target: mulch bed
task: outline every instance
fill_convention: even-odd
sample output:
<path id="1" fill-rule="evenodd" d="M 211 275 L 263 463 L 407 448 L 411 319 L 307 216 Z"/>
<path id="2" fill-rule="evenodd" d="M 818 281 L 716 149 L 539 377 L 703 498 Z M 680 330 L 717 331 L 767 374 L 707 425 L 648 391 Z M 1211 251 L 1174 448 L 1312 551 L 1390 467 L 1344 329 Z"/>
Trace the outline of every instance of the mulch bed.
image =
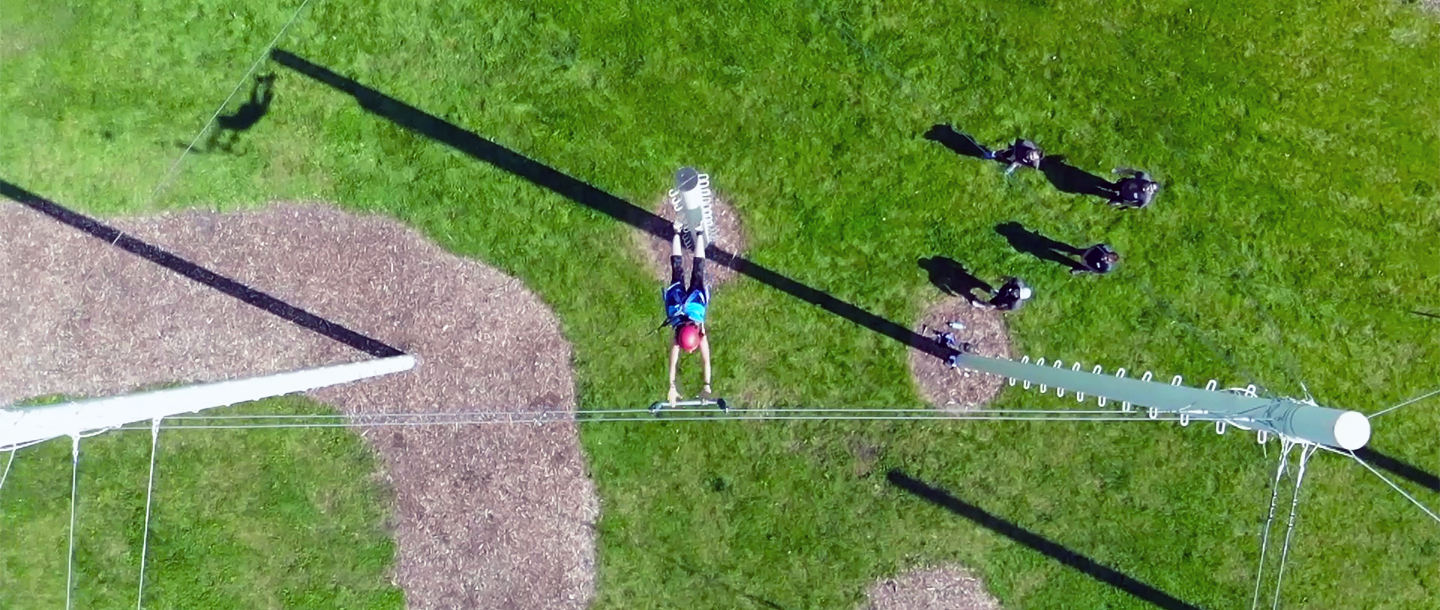
<path id="1" fill-rule="evenodd" d="M 313 393 L 316 398 L 348 414 L 536 411 L 575 408 L 571 350 L 553 313 L 519 281 L 477 262 L 450 255 L 413 230 L 385 217 L 352 215 L 324 205 L 283 205 L 237 214 L 194 212 L 106 222 L 205 268 L 415 355 L 420 363 L 413 371 Z M 6 320 L 6 350 L 0 350 L 0 403 L 46 394 L 109 395 L 156 383 L 212 381 L 365 359 L 369 356 L 205 287 L 19 205 L 0 202 L 0 319 Z M 572 422 L 542 425 L 493 425 L 369 428 L 360 432 L 382 457 L 385 481 L 394 492 L 393 531 L 397 544 L 396 582 L 405 590 L 408 608 L 585 608 L 593 597 L 598 499 Z"/>
<path id="2" fill-rule="evenodd" d="M 911 349 L 909 353 L 909 368 L 924 398 L 934 406 L 944 410 L 964 411 L 979 407 L 998 394 L 1004 382 L 1004 377 L 962 369 L 951 369 L 946 362 L 918 349 Z M 935 331 L 953 332 L 958 340 L 972 342 L 978 355 L 1007 358 L 1011 356 L 1010 342 L 1001 313 L 974 308 L 964 298 L 948 297 L 929 308 L 921 317 L 914 331 L 928 338 L 935 336 Z M 951 320 L 961 322 L 966 327 L 962 330 L 952 330 L 946 325 Z"/>
<path id="3" fill-rule="evenodd" d="M 983 582 L 962 568 L 941 567 L 930 569 L 916 570 L 877 583 L 868 589 L 868 601 L 862 610 L 1000 610 L 1001 606 L 985 589 Z"/>

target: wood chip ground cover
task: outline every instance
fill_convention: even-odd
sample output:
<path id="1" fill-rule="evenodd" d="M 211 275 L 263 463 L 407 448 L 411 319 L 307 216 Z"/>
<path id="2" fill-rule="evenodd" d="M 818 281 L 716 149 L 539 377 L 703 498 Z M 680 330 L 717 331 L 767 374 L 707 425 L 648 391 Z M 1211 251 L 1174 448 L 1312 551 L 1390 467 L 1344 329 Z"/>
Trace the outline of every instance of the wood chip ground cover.
<path id="1" fill-rule="evenodd" d="M 555 316 L 520 282 L 482 264 L 454 256 L 392 219 L 348 214 L 322 204 L 280 204 L 259 211 L 230 214 L 196 212 L 106 222 L 210 270 L 417 356 L 419 364 L 413 372 L 313 393 L 314 397 L 348 414 L 528 411 L 576 407 L 570 350 Z M 210 381 L 365 359 L 369 356 L 214 291 L 19 205 L 0 205 L 6 239 L 0 243 L 0 318 L 23 321 L 7 329 L 8 350 L 0 351 L 0 402 L 48 394 L 107 395 L 157 383 Z M 572 423 L 549 424 L 371 428 L 361 433 L 383 458 L 385 480 L 394 492 L 394 533 L 398 548 L 396 575 L 410 608 L 585 608 L 594 594 L 595 534 L 599 505 Z"/>

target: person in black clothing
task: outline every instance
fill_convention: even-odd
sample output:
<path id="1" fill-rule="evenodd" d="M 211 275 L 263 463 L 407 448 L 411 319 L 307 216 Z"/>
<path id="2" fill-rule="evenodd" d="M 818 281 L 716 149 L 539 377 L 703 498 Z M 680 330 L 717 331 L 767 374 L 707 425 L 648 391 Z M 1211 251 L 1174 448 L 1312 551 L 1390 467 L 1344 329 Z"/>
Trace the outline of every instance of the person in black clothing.
<path id="1" fill-rule="evenodd" d="M 950 368 L 954 369 L 960 367 L 959 362 L 959 356 L 966 353 L 974 353 L 974 346 L 972 343 L 958 340 L 952 332 L 933 331 L 935 340 L 942 345 L 955 351 L 955 353 L 950 355 L 946 360 Z"/>
<path id="2" fill-rule="evenodd" d="M 1035 169 L 1039 169 L 1044 156 L 1040 148 L 1031 141 L 1018 138 L 1011 147 L 997 152 L 990 152 L 985 157 L 1008 164 L 1007 176 L 1020 166 L 1026 166 Z"/>
<path id="3" fill-rule="evenodd" d="M 1007 277 L 988 303 L 976 302 L 975 306 L 987 309 L 995 309 L 1003 311 L 1015 311 L 1020 309 L 1024 302 L 1032 296 L 1033 292 L 1021 279 L 1014 277 Z"/>
<path id="4" fill-rule="evenodd" d="M 1110 272 L 1119 260 L 1119 255 L 1108 244 L 1100 243 L 1085 249 L 1081 255 L 1081 261 L 1082 267 L 1070 270 L 1072 274 L 1092 273 L 1103 274 Z"/>
<path id="5" fill-rule="evenodd" d="M 1115 193 L 1110 197 L 1110 204 L 1123 208 L 1138 209 L 1147 207 L 1152 201 L 1158 189 L 1159 185 L 1144 171 L 1122 168 L 1113 171 L 1123 177 L 1114 186 Z"/>

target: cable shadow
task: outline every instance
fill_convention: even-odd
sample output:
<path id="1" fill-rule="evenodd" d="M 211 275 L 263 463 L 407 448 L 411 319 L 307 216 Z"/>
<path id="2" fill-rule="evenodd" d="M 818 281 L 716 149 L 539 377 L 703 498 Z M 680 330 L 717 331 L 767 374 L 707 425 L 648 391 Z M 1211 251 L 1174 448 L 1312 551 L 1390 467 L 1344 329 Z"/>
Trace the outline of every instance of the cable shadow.
<path id="1" fill-rule="evenodd" d="M 705 585 L 722 590 L 751 602 L 756 605 L 771 610 L 788 610 L 787 607 L 773 600 L 753 594 L 735 585 L 728 583 L 725 578 L 694 566 L 669 554 L 655 550 L 654 545 L 647 545 L 638 540 L 633 534 L 623 534 L 617 534 L 629 540 L 630 547 L 653 557 L 664 563 L 668 564 L 692 577 L 697 577 L 703 580 Z M 599 534 L 599 528 L 591 524 L 587 524 L 593 533 Z"/>
<path id="2" fill-rule="evenodd" d="M 1029 254 L 1043 260 L 1059 263 L 1071 269 L 1084 269 L 1082 264 L 1066 255 L 1068 254 L 1079 255 L 1083 253 L 1082 249 L 1047 237 L 1027 229 L 1019 223 L 1014 221 L 998 224 L 994 230 L 1007 240 L 1013 249 L 1020 253 Z"/>
<path id="3" fill-rule="evenodd" d="M 1417 310 L 1411 310 L 1410 313 L 1424 317 L 1435 319 L 1440 319 L 1440 314 L 1430 313 Z"/>
<path id="4" fill-rule="evenodd" d="M 966 502 L 945 491 L 908 476 L 899 470 L 891 470 L 887 475 L 888 481 L 894 486 L 1041 553 L 1098 581 L 1110 585 L 1165 610 L 1201 610 L 1196 606 L 1192 605 L 1081 554 L 1062 545 Z"/>
<path id="5" fill-rule="evenodd" d="M 1355 451 L 1355 455 L 1371 464 L 1408 480 L 1433 492 L 1440 493 L 1440 477 L 1413 465 L 1403 460 L 1392 457 L 1370 447 L 1364 447 Z"/>
<path id="6" fill-rule="evenodd" d="M 987 294 L 992 293 L 993 287 L 970 273 L 957 261 L 951 258 L 942 256 L 919 259 L 917 262 L 921 269 L 927 272 L 929 281 L 945 294 L 956 296 L 960 296 L 973 303 L 978 300 L 971 292 L 977 289 Z"/>
<path id="7" fill-rule="evenodd" d="M 991 151 L 977 142 L 973 137 L 955 130 L 951 125 L 933 125 L 924 135 L 924 139 L 940 143 L 953 152 L 963 156 L 985 159 Z"/>
<path id="8" fill-rule="evenodd" d="M 0 195 L 88 234 L 109 244 L 173 271 L 190 280 L 208 287 L 316 333 L 376 357 L 403 356 L 403 352 L 380 341 L 347 328 L 204 268 L 160 248 L 125 234 L 119 230 L 48 200 L 0 178 Z"/>
<path id="9" fill-rule="evenodd" d="M 396 125 L 451 147 L 475 159 L 492 165 L 566 198 L 666 241 L 672 237 L 673 229 L 663 218 L 593 186 L 403 102 L 282 49 L 273 49 L 270 58 L 281 65 L 353 97 L 363 109 Z M 818 289 L 808 286 L 761 265 L 712 245 L 707 251 L 713 262 L 899 342 L 943 359 L 955 353 L 952 349 L 912 331 L 908 328 L 879 316 Z"/>
<path id="10" fill-rule="evenodd" d="M 1040 169 L 1046 178 L 1056 189 L 1066 193 L 1097 196 L 1108 200 L 1119 195 L 1116 185 L 1103 177 L 1082 170 L 1066 163 L 1063 155 L 1046 156 L 1041 162 Z"/>
<path id="11" fill-rule="evenodd" d="M 689 575 L 704 579 L 707 584 L 727 591 L 734 595 L 745 599 L 759 606 L 773 610 L 787 610 L 785 607 L 772 600 L 752 594 L 688 564 L 670 558 L 664 557 Z"/>

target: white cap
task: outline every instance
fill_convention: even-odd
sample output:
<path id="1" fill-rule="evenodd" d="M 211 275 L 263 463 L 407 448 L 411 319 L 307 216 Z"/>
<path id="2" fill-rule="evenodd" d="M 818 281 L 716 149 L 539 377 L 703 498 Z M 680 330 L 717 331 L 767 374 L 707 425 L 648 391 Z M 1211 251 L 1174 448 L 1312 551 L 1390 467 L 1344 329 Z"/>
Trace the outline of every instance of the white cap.
<path id="1" fill-rule="evenodd" d="M 679 169 L 676 174 L 675 179 L 677 190 L 684 192 L 693 191 L 699 184 L 699 172 L 693 167 L 687 166 Z"/>
<path id="2" fill-rule="evenodd" d="M 1346 411 L 1336 419 L 1333 430 L 1335 440 L 1340 448 L 1348 450 L 1355 450 L 1364 447 L 1371 435 L 1371 428 L 1369 420 L 1363 414 L 1353 411 Z"/>
<path id="3" fill-rule="evenodd" d="M 1033 294 L 1031 289 L 1027 287 L 1021 287 L 1019 293 L 1021 300 L 1029 299 Z"/>

